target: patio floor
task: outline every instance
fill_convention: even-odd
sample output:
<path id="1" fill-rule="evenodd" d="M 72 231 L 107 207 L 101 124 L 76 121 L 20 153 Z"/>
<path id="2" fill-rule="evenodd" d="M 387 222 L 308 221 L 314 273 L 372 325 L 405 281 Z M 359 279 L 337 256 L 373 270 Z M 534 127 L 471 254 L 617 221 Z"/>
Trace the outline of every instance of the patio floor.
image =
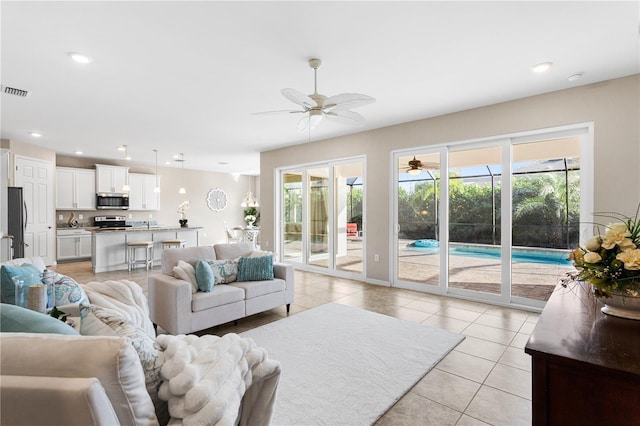
<path id="1" fill-rule="evenodd" d="M 564 277 L 567 272 L 574 268 L 570 266 L 523 262 L 513 262 L 512 267 L 512 276 L 511 294 L 515 296 L 544 301 L 548 300 L 559 280 Z M 496 294 L 500 293 L 501 273 L 499 260 L 460 256 L 449 256 L 449 287 L 459 288 Z M 432 285 L 438 285 L 439 280 L 440 258 L 439 253 L 435 255 L 406 250 L 407 240 L 400 240 L 399 245 L 398 274 L 400 280 L 421 283 L 427 286 Z M 347 254 L 336 259 L 336 268 L 340 270 L 360 273 L 363 269 L 361 240 L 348 240 L 347 247 Z M 309 263 L 314 266 L 327 267 L 327 258 L 316 259 Z"/>

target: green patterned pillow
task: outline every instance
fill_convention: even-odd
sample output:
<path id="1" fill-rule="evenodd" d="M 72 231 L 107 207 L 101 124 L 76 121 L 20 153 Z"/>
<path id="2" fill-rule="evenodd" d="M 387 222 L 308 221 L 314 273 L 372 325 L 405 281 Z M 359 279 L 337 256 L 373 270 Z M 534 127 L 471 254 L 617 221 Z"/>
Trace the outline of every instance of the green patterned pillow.
<path id="1" fill-rule="evenodd" d="M 253 257 L 240 257 L 238 264 L 238 274 L 237 281 L 253 281 L 272 280 L 274 279 L 273 268 L 273 258 L 270 254 L 269 256 Z"/>
<path id="2" fill-rule="evenodd" d="M 226 284 L 237 281 L 238 269 L 238 258 L 233 259 L 211 260 L 206 260 L 210 267 L 212 271 L 215 280 L 215 284 Z"/>

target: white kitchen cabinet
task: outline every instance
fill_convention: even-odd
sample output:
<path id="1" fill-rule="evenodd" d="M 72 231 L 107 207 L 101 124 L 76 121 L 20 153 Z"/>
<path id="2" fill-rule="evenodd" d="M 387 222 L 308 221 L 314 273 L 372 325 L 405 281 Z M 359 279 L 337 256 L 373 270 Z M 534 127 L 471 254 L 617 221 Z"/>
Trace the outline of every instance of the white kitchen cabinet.
<path id="1" fill-rule="evenodd" d="M 123 187 L 128 181 L 128 167 L 104 165 L 96 164 L 96 192 L 103 193 L 123 193 Z"/>
<path id="2" fill-rule="evenodd" d="M 95 210 L 95 187 L 96 171 L 89 169 L 84 169 L 61 167 L 56 167 L 56 209 L 61 210 Z"/>
<path id="3" fill-rule="evenodd" d="M 91 245 L 91 233 L 87 231 L 78 229 L 76 230 L 70 230 L 58 231 L 57 238 L 57 261 L 67 260 L 89 258 L 92 256 Z"/>
<path id="4" fill-rule="evenodd" d="M 145 174 L 129 173 L 129 184 L 130 188 L 129 199 L 129 210 L 142 210 L 155 211 L 160 210 L 160 193 L 154 192 L 156 185 L 156 175 Z M 160 178 L 158 175 L 158 183 Z"/>

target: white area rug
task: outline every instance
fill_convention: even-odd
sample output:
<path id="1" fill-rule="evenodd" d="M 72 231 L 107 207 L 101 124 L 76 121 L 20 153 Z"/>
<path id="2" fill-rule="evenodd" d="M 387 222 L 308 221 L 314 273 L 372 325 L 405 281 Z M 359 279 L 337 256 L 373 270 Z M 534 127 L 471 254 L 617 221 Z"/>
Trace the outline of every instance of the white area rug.
<path id="1" fill-rule="evenodd" d="M 295 425 L 370 425 L 380 417 L 451 350 L 463 340 L 463 336 L 446 331 L 335 303 L 330 303 L 245 332 L 240 336 L 253 338 L 258 345 L 267 349 L 270 357 L 281 362 L 282 370 L 272 424 L 276 426 Z"/>

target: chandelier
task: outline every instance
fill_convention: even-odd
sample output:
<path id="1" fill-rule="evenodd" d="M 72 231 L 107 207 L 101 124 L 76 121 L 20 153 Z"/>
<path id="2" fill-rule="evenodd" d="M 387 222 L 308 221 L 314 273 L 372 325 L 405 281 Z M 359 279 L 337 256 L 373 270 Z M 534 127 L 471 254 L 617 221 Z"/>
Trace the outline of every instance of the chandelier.
<path id="1" fill-rule="evenodd" d="M 256 198 L 252 193 L 253 192 L 249 191 L 244 198 L 240 206 L 244 208 L 249 207 L 256 208 L 260 206 Z"/>

